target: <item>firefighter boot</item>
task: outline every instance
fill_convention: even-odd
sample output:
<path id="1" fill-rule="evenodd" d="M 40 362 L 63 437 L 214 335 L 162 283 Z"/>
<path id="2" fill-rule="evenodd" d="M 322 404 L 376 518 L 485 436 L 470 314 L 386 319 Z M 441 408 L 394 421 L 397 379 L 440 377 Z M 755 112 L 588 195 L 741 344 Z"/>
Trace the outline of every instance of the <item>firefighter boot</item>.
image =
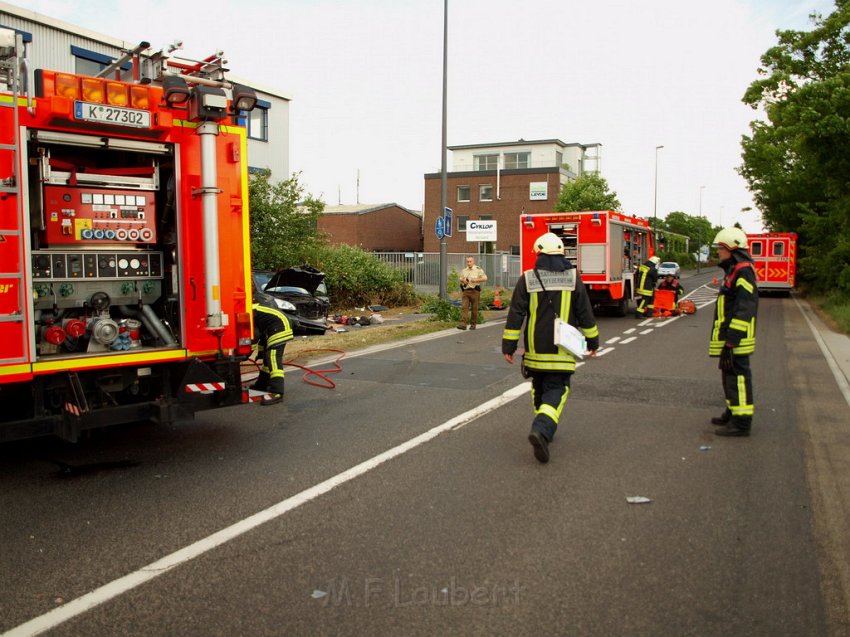
<path id="1" fill-rule="evenodd" d="M 533 452 L 536 459 L 541 463 L 548 463 L 550 455 L 548 448 L 548 442 L 542 434 L 533 430 L 527 438 L 533 447 Z"/>
<path id="2" fill-rule="evenodd" d="M 750 435 L 750 431 L 749 427 L 742 427 L 730 422 L 730 423 L 714 431 L 715 435 L 727 437 L 747 437 Z"/>
<path id="3" fill-rule="evenodd" d="M 268 397 L 264 398 L 260 401 L 260 406 L 268 406 L 280 403 L 283 401 L 283 392 L 279 393 L 271 393 Z"/>
<path id="4" fill-rule="evenodd" d="M 731 418 L 731 413 L 728 409 L 719 417 L 711 417 L 711 424 L 721 426 L 726 425 L 730 422 Z"/>
<path id="5" fill-rule="evenodd" d="M 249 389 L 254 391 L 265 392 L 269 390 L 269 386 L 270 376 L 268 372 L 261 371 L 255 382 L 249 386 Z"/>

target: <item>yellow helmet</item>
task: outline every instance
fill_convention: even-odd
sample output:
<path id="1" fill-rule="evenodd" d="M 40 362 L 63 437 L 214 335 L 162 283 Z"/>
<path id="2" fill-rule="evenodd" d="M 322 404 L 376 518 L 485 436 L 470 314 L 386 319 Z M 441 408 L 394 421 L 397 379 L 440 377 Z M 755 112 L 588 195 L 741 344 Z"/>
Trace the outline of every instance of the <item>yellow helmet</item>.
<path id="1" fill-rule="evenodd" d="M 744 249 L 748 249 L 748 240 L 745 232 L 741 229 L 737 227 L 723 228 L 716 236 L 713 243 L 716 246 L 721 246 L 731 251 L 739 248 Z"/>
<path id="2" fill-rule="evenodd" d="M 560 237 L 553 233 L 547 232 L 534 241 L 533 252 L 547 254 L 557 254 L 564 255 L 564 246 Z"/>

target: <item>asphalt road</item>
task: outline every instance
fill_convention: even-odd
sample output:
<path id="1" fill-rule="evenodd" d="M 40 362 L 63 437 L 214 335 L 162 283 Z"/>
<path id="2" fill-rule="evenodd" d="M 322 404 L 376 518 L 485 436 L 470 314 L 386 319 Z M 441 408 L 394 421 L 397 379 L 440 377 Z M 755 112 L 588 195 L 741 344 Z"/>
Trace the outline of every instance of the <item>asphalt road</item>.
<path id="1" fill-rule="evenodd" d="M 599 317 L 604 352 L 578 369 L 549 465 L 537 464 L 526 438 L 532 412 L 517 366 L 506 365 L 499 352 L 501 325 L 495 324 L 470 332 L 451 331 L 343 360 L 333 391 L 307 385 L 298 371 L 287 371 L 287 401 L 269 408 L 251 405 L 201 415 L 197 421 L 174 427 L 139 426 L 105 431 L 74 445 L 42 440 L 0 446 L 0 630 L 11 634 L 96 635 L 809 635 L 846 634 L 846 545 L 841 518 L 849 511 L 838 450 L 847 450 L 847 407 L 792 299 L 763 298 L 760 309 L 757 353 L 753 358 L 757 413 L 750 439 L 716 439 L 708 420 L 723 409 L 718 370 L 706 354 L 712 305 L 692 316 L 663 320 Z M 711 271 L 684 281 L 689 292 L 712 280 Z M 633 495 L 652 500 L 641 505 L 626 502 Z"/>

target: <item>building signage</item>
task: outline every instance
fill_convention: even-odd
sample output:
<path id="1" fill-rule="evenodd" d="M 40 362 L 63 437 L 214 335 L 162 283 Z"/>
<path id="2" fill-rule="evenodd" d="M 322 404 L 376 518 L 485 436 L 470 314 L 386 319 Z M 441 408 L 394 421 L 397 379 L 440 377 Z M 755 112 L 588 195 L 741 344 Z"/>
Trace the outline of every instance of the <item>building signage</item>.
<path id="1" fill-rule="evenodd" d="M 488 241 L 495 242 L 497 239 L 497 222 L 494 220 L 478 220 L 474 221 L 468 221 L 466 225 L 466 237 L 467 241 Z"/>
<path id="2" fill-rule="evenodd" d="M 548 200 L 548 182 L 530 182 L 529 187 L 529 199 L 533 201 L 536 200 Z"/>

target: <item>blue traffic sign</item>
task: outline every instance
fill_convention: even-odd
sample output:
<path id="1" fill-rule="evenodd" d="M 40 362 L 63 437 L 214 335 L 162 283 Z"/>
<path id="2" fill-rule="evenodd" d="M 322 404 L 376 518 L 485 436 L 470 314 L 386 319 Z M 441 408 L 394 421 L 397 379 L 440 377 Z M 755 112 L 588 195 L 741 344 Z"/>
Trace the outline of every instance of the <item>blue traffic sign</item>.
<path id="1" fill-rule="evenodd" d="M 444 238 L 444 220 L 442 216 L 437 216 L 435 224 L 435 231 L 437 238 L 441 240 Z"/>
<path id="2" fill-rule="evenodd" d="M 450 207 L 445 207 L 444 212 L 444 232 L 445 236 L 450 237 L 452 236 L 453 226 L 453 211 Z"/>

